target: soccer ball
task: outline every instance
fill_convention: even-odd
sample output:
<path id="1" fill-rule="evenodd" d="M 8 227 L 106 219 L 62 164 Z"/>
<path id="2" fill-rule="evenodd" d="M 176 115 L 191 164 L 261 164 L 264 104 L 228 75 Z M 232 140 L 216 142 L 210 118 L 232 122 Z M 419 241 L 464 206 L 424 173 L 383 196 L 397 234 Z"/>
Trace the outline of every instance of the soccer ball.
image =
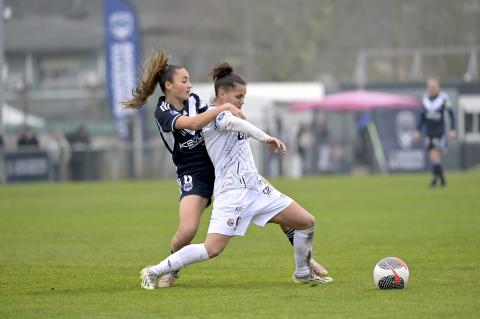
<path id="1" fill-rule="evenodd" d="M 373 271 L 373 276 L 374 282 L 377 287 L 381 289 L 402 289 L 406 287 L 408 282 L 409 276 L 409 271 L 408 267 L 405 262 L 398 258 L 394 257 L 386 257 L 378 262 L 375 267 Z"/>

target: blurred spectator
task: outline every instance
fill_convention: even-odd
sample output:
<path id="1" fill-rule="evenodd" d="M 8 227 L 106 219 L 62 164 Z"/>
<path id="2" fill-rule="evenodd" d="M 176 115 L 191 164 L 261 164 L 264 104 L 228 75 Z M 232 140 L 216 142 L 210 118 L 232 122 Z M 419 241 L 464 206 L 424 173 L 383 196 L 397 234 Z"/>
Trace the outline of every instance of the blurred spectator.
<path id="1" fill-rule="evenodd" d="M 82 180 L 86 179 L 87 174 L 86 170 L 87 166 L 88 151 L 90 146 L 90 137 L 85 127 L 80 125 L 77 130 L 67 135 L 67 139 L 70 144 L 72 152 L 71 151 L 70 172 L 70 176 L 72 180 Z"/>
<path id="2" fill-rule="evenodd" d="M 371 115 L 368 111 L 363 113 L 358 113 L 356 117 L 357 117 L 357 140 L 354 151 L 355 165 L 364 169 L 371 170 L 373 149 L 372 148 L 368 131 L 368 125 L 371 120 Z"/>
<path id="3" fill-rule="evenodd" d="M 67 176 L 67 165 L 70 159 L 70 147 L 68 142 L 62 134 L 58 132 L 53 133 L 46 146 L 47 151 L 49 155 L 50 160 L 52 164 L 53 180 L 56 181 L 65 180 Z"/>
<path id="4" fill-rule="evenodd" d="M 19 147 L 23 147 L 38 148 L 39 144 L 38 140 L 31 128 L 28 127 L 23 130 L 18 139 L 17 144 Z"/>
<path id="5" fill-rule="evenodd" d="M 80 125 L 76 131 L 71 133 L 67 135 L 67 139 L 68 141 L 72 146 L 72 148 L 82 149 L 83 148 L 89 147 L 90 143 L 90 137 L 85 127 L 86 126 Z"/>
<path id="6" fill-rule="evenodd" d="M 4 142 L 2 134 L 0 134 L 0 149 L 1 151 L 4 147 Z"/>
<path id="7" fill-rule="evenodd" d="M 312 124 L 312 128 L 314 136 L 314 151 L 312 155 L 312 165 L 313 163 L 312 172 L 315 170 L 324 171 L 328 171 L 330 163 L 330 150 L 328 125 L 325 119 L 318 119 L 318 116 L 316 116 Z"/>
<path id="8" fill-rule="evenodd" d="M 312 165 L 314 146 L 315 141 L 313 131 L 308 125 L 302 124 L 299 129 L 297 134 L 297 138 L 298 152 L 301 158 L 302 171 L 302 175 L 308 175 L 312 173 Z"/>

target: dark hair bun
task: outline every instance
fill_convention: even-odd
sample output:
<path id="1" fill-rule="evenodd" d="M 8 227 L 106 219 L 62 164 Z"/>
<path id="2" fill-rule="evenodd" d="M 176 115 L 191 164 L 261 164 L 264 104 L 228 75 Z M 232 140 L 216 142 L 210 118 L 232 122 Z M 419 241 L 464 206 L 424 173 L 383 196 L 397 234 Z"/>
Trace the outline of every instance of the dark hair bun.
<path id="1" fill-rule="evenodd" d="M 216 81 L 220 79 L 233 73 L 233 67 L 229 64 L 225 62 L 222 62 L 215 64 L 210 73 L 210 74 L 215 82 Z"/>

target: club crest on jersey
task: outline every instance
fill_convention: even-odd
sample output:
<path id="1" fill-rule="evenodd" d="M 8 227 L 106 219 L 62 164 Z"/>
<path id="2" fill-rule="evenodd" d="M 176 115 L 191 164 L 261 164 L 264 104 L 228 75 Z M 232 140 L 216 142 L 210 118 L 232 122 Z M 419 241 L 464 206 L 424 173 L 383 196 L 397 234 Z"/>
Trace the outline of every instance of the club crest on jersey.
<path id="1" fill-rule="evenodd" d="M 184 178 L 184 182 L 182 188 L 184 192 L 188 192 L 192 190 L 193 188 L 193 180 L 192 176 L 188 175 L 185 175 Z"/>

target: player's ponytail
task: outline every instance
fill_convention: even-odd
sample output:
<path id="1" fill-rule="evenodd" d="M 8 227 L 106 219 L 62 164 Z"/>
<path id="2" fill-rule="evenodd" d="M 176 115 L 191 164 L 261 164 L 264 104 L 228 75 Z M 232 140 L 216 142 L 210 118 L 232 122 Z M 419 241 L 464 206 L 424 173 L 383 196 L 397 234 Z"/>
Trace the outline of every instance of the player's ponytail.
<path id="1" fill-rule="evenodd" d="M 133 98 L 122 103 L 128 108 L 134 108 L 139 109 L 145 104 L 149 96 L 153 94 L 157 83 L 160 85 L 162 91 L 166 94 L 165 89 L 165 82 L 168 81 L 172 82 L 173 77 L 175 70 L 181 68 L 180 66 L 170 65 L 167 63 L 169 58 L 164 51 L 154 52 L 146 62 L 145 62 L 142 73 L 142 77 L 137 88 L 135 88 L 132 93 Z"/>
<path id="2" fill-rule="evenodd" d="M 235 84 L 239 84 L 246 85 L 246 81 L 240 76 L 234 73 L 233 67 L 229 64 L 225 62 L 221 62 L 214 65 L 209 73 L 214 81 L 215 92 L 215 96 L 218 96 L 218 89 L 221 87 L 227 89 L 233 88 Z"/>

